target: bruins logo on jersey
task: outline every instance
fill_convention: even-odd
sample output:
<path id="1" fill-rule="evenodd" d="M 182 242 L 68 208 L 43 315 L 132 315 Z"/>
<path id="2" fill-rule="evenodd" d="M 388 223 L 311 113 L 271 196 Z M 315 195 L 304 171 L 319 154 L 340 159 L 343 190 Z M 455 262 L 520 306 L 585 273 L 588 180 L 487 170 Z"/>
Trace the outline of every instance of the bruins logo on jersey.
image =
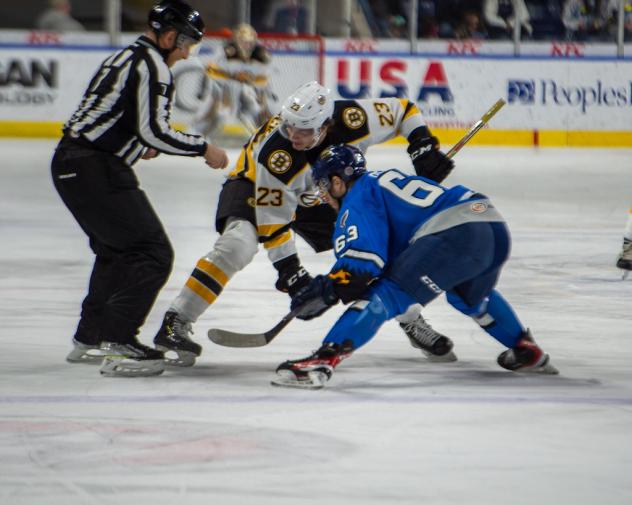
<path id="1" fill-rule="evenodd" d="M 302 205 L 306 207 L 311 207 L 319 204 L 322 203 L 318 196 L 316 194 L 310 193 L 304 193 L 299 196 L 299 199 Z"/>
<path id="2" fill-rule="evenodd" d="M 292 164 L 292 157 L 287 151 L 283 150 L 275 150 L 269 155 L 267 162 L 268 169 L 272 172 L 278 174 L 282 174 L 286 172 L 291 168 Z"/>
<path id="3" fill-rule="evenodd" d="M 353 129 L 358 129 L 362 127 L 366 122 L 366 116 L 365 112 L 361 109 L 357 107 L 349 107 L 344 109 L 342 113 L 342 117 L 343 121 L 348 128 Z"/>

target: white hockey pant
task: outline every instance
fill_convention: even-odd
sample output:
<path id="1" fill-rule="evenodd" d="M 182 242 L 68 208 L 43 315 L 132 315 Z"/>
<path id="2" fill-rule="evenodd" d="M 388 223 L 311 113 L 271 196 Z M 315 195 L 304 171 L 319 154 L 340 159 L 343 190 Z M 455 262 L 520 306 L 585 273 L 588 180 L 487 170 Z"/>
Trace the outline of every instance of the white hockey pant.
<path id="1" fill-rule="evenodd" d="M 258 249 L 258 237 L 255 227 L 247 220 L 236 218 L 230 218 L 223 233 L 214 244 L 214 248 L 206 255 L 199 260 L 194 270 L 181 291 L 172 304 L 170 309 L 178 312 L 181 318 L 189 322 L 195 322 L 221 293 L 224 287 L 233 275 L 247 266 L 253 259 Z"/>

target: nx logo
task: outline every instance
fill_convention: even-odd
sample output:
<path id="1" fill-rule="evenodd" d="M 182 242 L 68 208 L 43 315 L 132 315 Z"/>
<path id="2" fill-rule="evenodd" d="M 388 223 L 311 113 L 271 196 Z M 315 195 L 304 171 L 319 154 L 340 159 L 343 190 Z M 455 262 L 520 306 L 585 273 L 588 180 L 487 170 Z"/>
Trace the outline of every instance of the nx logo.
<path id="1" fill-rule="evenodd" d="M 535 80 L 509 80 L 508 85 L 507 93 L 508 99 L 508 103 L 513 103 L 518 102 L 524 104 L 535 104 Z"/>

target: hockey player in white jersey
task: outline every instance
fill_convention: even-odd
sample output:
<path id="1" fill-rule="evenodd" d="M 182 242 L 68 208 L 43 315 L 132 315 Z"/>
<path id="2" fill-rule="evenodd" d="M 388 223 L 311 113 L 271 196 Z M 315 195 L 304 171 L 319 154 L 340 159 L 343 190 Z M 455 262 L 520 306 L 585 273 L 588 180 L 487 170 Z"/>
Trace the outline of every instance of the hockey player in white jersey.
<path id="1" fill-rule="evenodd" d="M 192 325 L 217 298 L 233 275 L 248 265 L 262 243 L 278 274 L 276 288 L 292 296 L 313 279 L 299 262 L 292 230 L 299 234 L 318 252 L 331 249 L 331 237 L 336 216 L 331 207 L 318 201 L 310 173 L 310 165 L 326 147 L 342 142 L 352 143 L 362 150 L 400 135 L 409 140 L 408 149 L 416 172 L 438 182 L 444 179 L 453 168 L 453 162 L 438 149 L 438 141 L 428 130 L 416 105 L 406 99 L 391 98 L 356 100 L 332 100 L 328 89 L 313 81 L 302 86 L 284 102 L 281 112 L 256 132 L 242 150 L 235 167 L 221 191 L 216 217 L 216 226 L 221 235 L 210 252 L 201 258 L 176 299 L 172 302 L 154 342 L 158 348 L 179 354 L 170 364 L 191 366 L 202 347 L 188 338 Z M 433 360 L 454 361 L 453 344 L 449 338 L 435 331 L 424 320 L 417 305 L 399 319 L 402 328 L 412 344 Z"/>
<path id="2" fill-rule="evenodd" d="M 396 169 L 378 172 L 367 172 L 363 153 L 352 145 L 340 144 L 324 150 L 313 166 L 314 181 L 321 189 L 339 202 L 340 208 L 333 237 L 334 251 L 337 260 L 327 275 L 319 275 L 294 295 L 291 309 L 306 307 L 297 317 L 303 319 L 312 319 L 340 301 L 344 303 L 354 302 L 328 333 L 319 349 L 308 357 L 283 363 L 278 367 L 274 385 L 304 388 L 321 388 L 332 375 L 337 364 L 371 339 L 384 322 L 404 312 L 414 303 L 426 305 L 445 291 L 449 304 L 464 314 L 471 317 L 490 335 L 509 349 L 498 356 L 498 364 L 507 370 L 559 373 L 550 363 L 549 356 L 538 347 L 528 330 L 523 327 L 508 302 L 494 289 L 510 248 L 509 232 L 502 217 L 488 198 L 463 186 L 448 188 L 420 176 L 409 176 Z"/>
<path id="3" fill-rule="evenodd" d="M 194 118 L 191 126 L 198 133 L 209 139 L 214 139 L 230 118 L 238 119 L 250 134 L 271 117 L 269 101 L 275 97 L 270 88 L 268 77 L 268 69 L 270 61 L 270 55 L 266 48 L 258 43 L 257 32 L 249 25 L 244 23 L 237 26 L 230 41 L 224 46 L 221 56 L 206 67 L 206 72 L 210 84 L 207 98 Z"/>

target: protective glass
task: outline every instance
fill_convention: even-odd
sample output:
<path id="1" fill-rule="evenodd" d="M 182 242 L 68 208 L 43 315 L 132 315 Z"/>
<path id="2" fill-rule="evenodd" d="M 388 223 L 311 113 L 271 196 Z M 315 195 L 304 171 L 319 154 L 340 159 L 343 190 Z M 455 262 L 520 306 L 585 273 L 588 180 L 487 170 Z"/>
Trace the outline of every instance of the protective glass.
<path id="1" fill-rule="evenodd" d="M 331 181 L 329 177 L 317 179 L 314 180 L 317 189 L 317 193 L 320 198 L 324 200 L 327 195 L 328 195 L 331 188 Z"/>
<path id="2" fill-rule="evenodd" d="M 295 139 L 309 140 L 320 135 L 320 129 L 312 129 L 314 128 L 303 129 L 292 126 L 286 122 L 282 122 L 279 128 L 280 132 L 285 138 L 290 139 L 290 138 Z"/>

